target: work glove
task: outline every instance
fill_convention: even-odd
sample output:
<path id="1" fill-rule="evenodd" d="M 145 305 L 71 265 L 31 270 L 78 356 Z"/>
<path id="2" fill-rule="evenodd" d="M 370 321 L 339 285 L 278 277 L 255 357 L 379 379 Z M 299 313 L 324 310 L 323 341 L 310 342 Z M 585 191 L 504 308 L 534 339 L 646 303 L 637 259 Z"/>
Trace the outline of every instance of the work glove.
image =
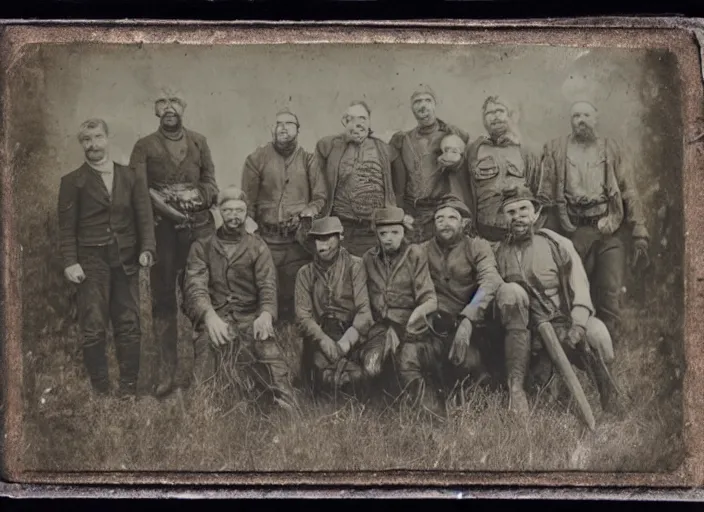
<path id="1" fill-rule="evenodd" d="M 642 263 L 642 268 L 646 268 L 650 266 L 649 249 L 649 244 L 647 239 L 643 238 L 635 238 L 633 244 L 633 253 L 631 265 L 634 268 L 636 268 L 640 260 Z"/>
<path id="2" fill-rule="evenodd" d="M 143 267 L 150 267 L 152 266 L 154 262 L 152 253 L 148 251 L 145 251 L 140 254 L 139 259 L 139 264 Z"/>
<path id="3" fill-rule="evenodd" d="M 569 347 L 575 349 L 585 340 L 586 336 L 586 329 L 583 325 L 573 324 L 569 330 L 566 337 L 566 342 Z"/>
<path id="4" fill-rule="evenodd" d="M 78 284 L 82 283 L 86 277 L 82 268 L 80 264 L 76 263 L 64 269 L 64 275 L 66 279 L 73 283 Z"/>
<path id="5" fill-rule="evenodd" d="M 452 364 L 459 366 L 465 362 L 468 350 L 470 346 L 471 335 L 473 328 L 470 320 L 465 318 L 460 324 L 456 332 L 448 357 Z"/>
<path id="6" fill-rule="evenodd" d="M 320 342 L 320 348 L 323 353 L 328 360 L 333 364 L 337 362 L 343 355 L 342 350 L 337 343 L 327 336 L 325 336 Z"/>
<path id="7" fill-rule="evenodd" d="M 384 359 L 389 353 L 394 354 L 397 350 L 400 345 L 400 340 L 398 335 L 393 327 L 389 327 L 386 331 L 384 349 Z"/>
<path id="8" fill-rule="evenodd" d="M 206 329 L 208 333 L 211 344 L 216 348 L 222 347 L 232 340 L 231 332 L 228 323 L 221 318 L 213 309 L 207 312 L 204 320 Z"/>
<path id="9" fill-rule="evenodd" d="M 263 311 L 257 318 L 253 323 L 253 331 L 255 340 L 266 340 L 270 337 L 274 336 L 273 320 L 271 315 L 268 311 Z"/>

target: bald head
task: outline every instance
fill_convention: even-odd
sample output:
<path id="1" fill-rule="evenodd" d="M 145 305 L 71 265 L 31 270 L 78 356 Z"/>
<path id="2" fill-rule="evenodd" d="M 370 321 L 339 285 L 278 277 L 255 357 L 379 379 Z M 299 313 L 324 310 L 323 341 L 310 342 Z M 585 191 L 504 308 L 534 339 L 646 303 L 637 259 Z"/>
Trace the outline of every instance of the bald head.
<path id="1" fill-rule="evenodd" d="M 578 101 L 573 104 L 571 108 L 571 122 L 573 137 L 577 140 L 583 142 L 588 142 L 596 139 L 596 129 L 598 117 L 598 112 L 595 106 L 591 103 L 587 101 Z"/>

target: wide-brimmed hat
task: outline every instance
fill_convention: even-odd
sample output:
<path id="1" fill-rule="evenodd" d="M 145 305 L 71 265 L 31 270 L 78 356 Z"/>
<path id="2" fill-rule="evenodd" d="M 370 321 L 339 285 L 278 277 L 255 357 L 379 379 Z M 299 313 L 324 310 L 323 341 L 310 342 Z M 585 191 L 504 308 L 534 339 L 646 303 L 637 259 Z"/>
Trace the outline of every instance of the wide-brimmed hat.
<path id="1" fill-rule="evenodd" d="M 463 201 L 456 197 L 452 196 L 448 196 L 441 199 L 437 205 L 435 209 L 435 213 L 444 208 L 452 208 L 458 211 L 463 218 L 471 218 L 471 213 L 469 209 Z"/>
<path id="2" fill-rule="evenodd" d="M 530 189 L 525 186 L 515 186 L 513 187 L 502 189 L 501 211 L 504 211 L 505 207 L 512 203 L 524 200 L 528 200 L 532 202 L 537 209 L 541 206 L 540 202 L 535 197 Z"/>
<path id="3" fill-rule="evenodd" d="M 313 220 L 311 224 L 311 227 L 307 234 L 308 237 L 322 236 L 326 236 L 334 234 L 343 234 L 343 227 L 339 218 L 335 216 L 329 216 Z"/>
<path id="4" fill-rule="evenodd" d="M 398 207 L 393 206 L 385 208 L 377 209 L 373 212 L 372 224 L 374 227 L 403 224 L 405 213 L 403 209 Z"/>

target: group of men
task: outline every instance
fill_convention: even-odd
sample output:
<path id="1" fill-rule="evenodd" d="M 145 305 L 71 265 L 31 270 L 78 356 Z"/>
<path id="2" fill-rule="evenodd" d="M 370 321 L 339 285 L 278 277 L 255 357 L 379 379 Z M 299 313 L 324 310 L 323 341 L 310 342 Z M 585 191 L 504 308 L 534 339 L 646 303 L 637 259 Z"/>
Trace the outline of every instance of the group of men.
<path id="1" fill-rule="evenodd" d="M 476 138 L 436 117 L 436 93 L 422 84 L 409 99 L 417 127 L 394 135 L 388 143 L 372 134 L 370 106 L 354 100 L 342 116 L 343 133 L 321 138 L 312 153 L 299 146 L 300 118 L 288 109 L 277 113 L 270 142 L 246 157 L 240 187 L 218 188 L 207 138 L 184 127 L 185 100 L 168 90 L 154 102 L 160 129 L 136 142 L 128 168 L 109 159 L 107 124 L 98 118 L 84 122 L 78 136 L 85 153 L 85 164 L 62 179 L 59 197 L 61 247 L 67 280 L 77 284 L 84 362 L 95 391 L 110 393 L 105 348 L 107 326 L 112 322 L 120 371 L 119 395 L 136 394 L 140 333 L 138 268 L 150 267 L 154 331 L 162 350 L 162 370 L 155 394 L 163 397 L 175 389 L 178 289 L 183 291 L 183 310 L 194 326 L 195 383 L 202 383 L 213 377 L 219 352 L 235 344 L 260 383 L 272 391 L 278 403 L 293 406 L 297 395 L 274 325 L 281 321 L 296 321 L 305 341 L 303 368 L 309 371 L 313 384 L 326 388 L 376 386 L 386 374 L 395 376 L 404 393 L 432 414 L 443 416 L 442 393 L 468 378 L 476 383 L 488 377 L 508 385 L 510 410 L 527 415 L 526 375 L 547 376 L 551 367 L 537 327 L 549 322 L 570 360 L 579 365 L 581 349 L 598 353 L 591 371 L 606 409 L 615 406 L 614 383 L 608 371 L 619 329 L 621 291 L 630 236 L 634 254 L 647 260 L 648 240 L 642 209 L 620 146 L 596 133 L 597 107 L 584 100 L 571 106 L 572 133 L 546 144 L 542 155 L 535 155 L 520 143 L 513 107 L 503 97 L 489 96 L 481 107 L 486 135 Z M 219 211 L 223 223 L 217 230 L 213 210 Z"/>

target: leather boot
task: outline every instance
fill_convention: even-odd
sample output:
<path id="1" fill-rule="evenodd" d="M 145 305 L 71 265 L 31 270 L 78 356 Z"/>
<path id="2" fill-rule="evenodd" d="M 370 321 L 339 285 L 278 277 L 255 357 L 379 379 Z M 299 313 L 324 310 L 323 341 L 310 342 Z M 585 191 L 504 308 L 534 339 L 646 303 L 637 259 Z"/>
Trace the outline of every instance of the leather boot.
<path id="1" fill-rule="evenodd" d="M 526 329 L 513 329 L 507 331 L 505 337 L 506 369 L 508 378 L 509 398 L 509 409 L 525 419 L 529 414 L 529 407 L 524 387 L 525 377 L 529 361 L 530 353 L 530 332 Z"/>
<path id="2" fill-rule="evenodd" d="M 93 389 L 98 395 L 106 395 L 110 394 L 110 386 L 107 360 L 104 343 L 91 344 L 93 345 L 84 346 L 82 350 L 84 363 Z"/>
<path id="3" fill-rule="evenodd" d="M 133 342 L 123 343 L 116 343 L 116 352 L 120 374 L 119 379 L 119 388 L 118 392 L 121 396 L 136 395 L 140 364 L 140 344 L 138 340 Z"/>
<path id="4" fill-rule="evenodd" d="M 605 412 L 617 415 L 621 415 L 624 412 L 623 405 L 620 401 L 618 391 L 609 377 L 611 370 L 610 365 L 601 362 L 598 355 L 594 354 L 590 357 L 590 365 L 600 397 L 602 408 Z"/>

